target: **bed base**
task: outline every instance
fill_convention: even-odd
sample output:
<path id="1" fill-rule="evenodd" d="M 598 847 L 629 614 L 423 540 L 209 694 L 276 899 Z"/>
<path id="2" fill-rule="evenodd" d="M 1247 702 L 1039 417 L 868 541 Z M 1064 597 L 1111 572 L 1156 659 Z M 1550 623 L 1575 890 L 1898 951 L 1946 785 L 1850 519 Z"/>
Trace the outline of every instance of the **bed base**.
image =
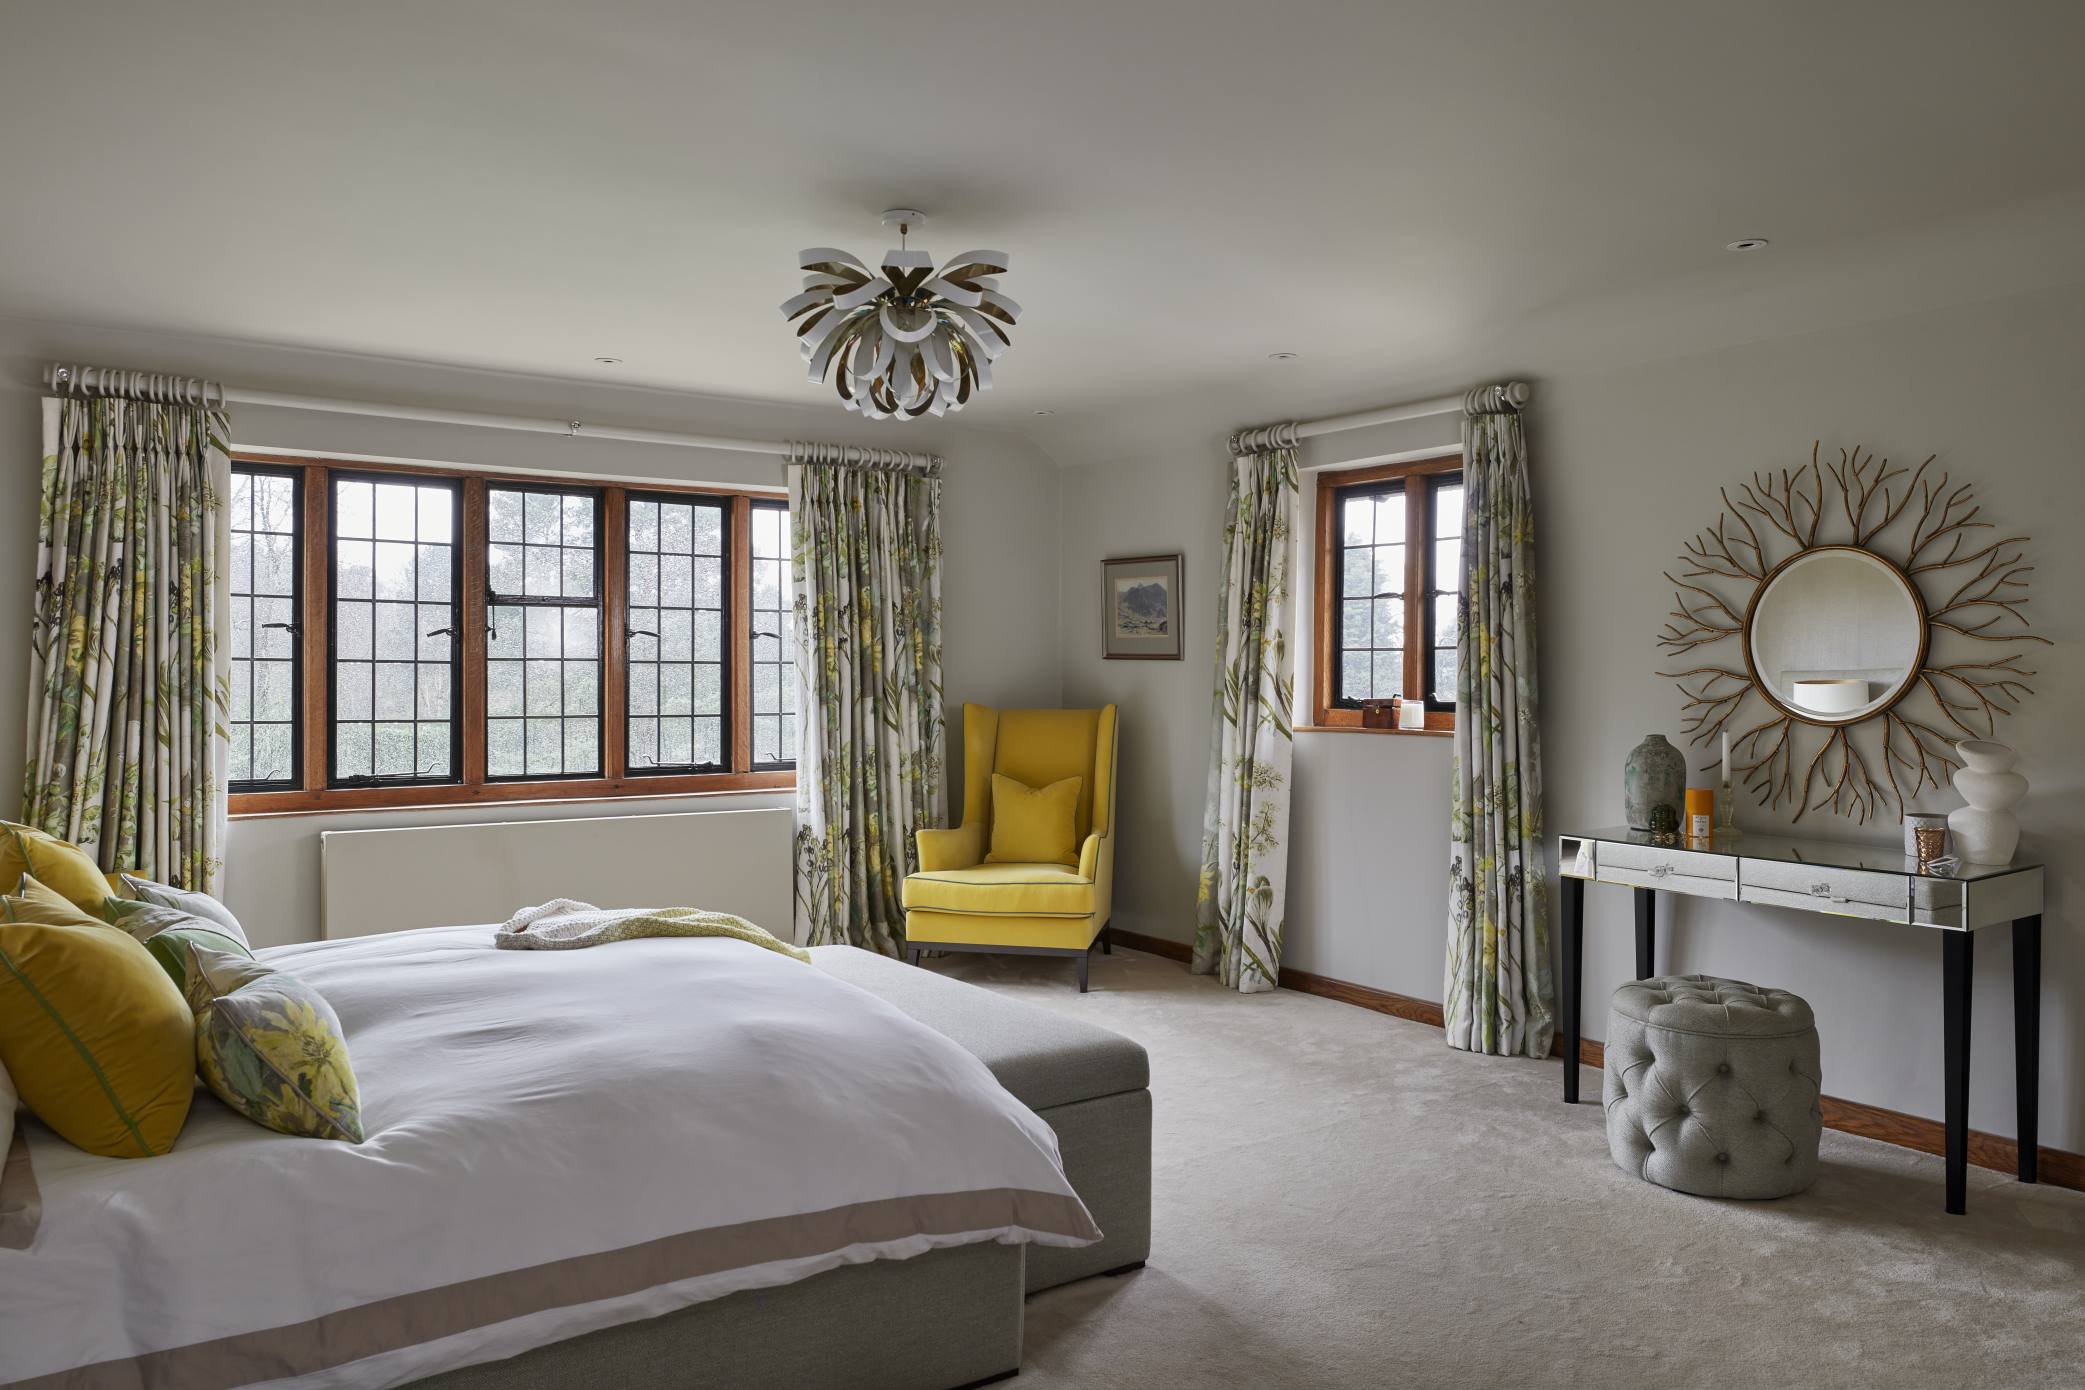
<path id="1" fill-rule="evenodd" d="M 795 1390 L 967 1390 L 1016 1376 L 1021 1354 L 1025 1247 L 986 1243 L 935 1250 L 911 1259 L 848 1265 L 778 1288 L 749 1290 L 648 1320 L 608 1328 L 502 1360 L 461 1368 L 411 1383 L 410 1390 Z"/>

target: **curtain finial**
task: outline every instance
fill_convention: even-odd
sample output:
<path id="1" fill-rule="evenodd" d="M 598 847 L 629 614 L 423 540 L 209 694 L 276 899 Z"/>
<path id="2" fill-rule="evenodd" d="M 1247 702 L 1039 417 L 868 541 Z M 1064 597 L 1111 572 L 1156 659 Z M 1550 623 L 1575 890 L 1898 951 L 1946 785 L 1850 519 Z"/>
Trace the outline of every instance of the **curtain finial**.
<path id="1" fill-rule="evenodd" d="M 1292 449 L 1299 446 L 1301 438 L 1299 423 L 1291 421 L 1236 432 L 1230 436 L 1228 442 L 1231 454 L 1235 457 L 1281 448 Z"/>
<path id="2" fill-rule="evenodd" d="M 1466 393 L 1464 400 L 1464 412 L 1469 415 L 1511 413 L 1524 407 L 1532 400 L 1532 388 L 1525 381 L 1509 381 L 1501 383 L 1477 387 Z"/>

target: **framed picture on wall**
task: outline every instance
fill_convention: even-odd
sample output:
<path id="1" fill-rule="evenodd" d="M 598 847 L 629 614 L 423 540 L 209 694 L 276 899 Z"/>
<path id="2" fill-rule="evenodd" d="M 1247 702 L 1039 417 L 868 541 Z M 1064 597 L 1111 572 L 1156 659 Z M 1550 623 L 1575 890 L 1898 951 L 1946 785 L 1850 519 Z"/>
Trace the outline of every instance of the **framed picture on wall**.
<path id="1" fill-rule="evenodd" d="M 1182 554 L 1111 558 L 1102 561 L 1103 655 L 1105 659 L 1181 660 L 1183 615 Z"/>

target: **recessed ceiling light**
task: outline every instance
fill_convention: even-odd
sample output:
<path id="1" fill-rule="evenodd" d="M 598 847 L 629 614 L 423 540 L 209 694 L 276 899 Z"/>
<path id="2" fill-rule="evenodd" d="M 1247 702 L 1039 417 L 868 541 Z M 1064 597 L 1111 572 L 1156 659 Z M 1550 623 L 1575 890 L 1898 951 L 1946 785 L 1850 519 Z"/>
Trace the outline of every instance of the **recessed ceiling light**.
<path id="1" fill-rule="evenodd" d="M 614 356 L 596 356 L 593 360 L 597 363 L 605 365 L 618 365 L 623 363 L 624 359 Z"/>
<path id="2" fill-rule="evenodd" d="M 1768 247 L 1769 241 L 1765 238 L 1752 237 L 1737 240 L 1727 244 L 1725 249 L 1734 252 L 1743 252 L 1754 251 Z"/>
<path id="3" fill-rule="evenodd" d="M 1290 351 L 1279 351 L 1268 354 L 1269 360 L 1284 361 L 1296 359 L 1300 354 Z"/>
<path id="4" fill-rule="evenodd" d="M 1054 409 L 1037 409 L 1031 412 L 1036 416 L 1051 416 L 1057 413 Z"/>

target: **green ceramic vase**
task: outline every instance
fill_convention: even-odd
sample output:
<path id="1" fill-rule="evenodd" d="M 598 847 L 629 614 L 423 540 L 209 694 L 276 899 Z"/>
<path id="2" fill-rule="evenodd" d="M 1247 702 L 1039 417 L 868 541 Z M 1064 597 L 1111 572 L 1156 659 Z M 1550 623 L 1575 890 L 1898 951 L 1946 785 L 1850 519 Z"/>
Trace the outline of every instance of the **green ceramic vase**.
<path id="1" fill-rule="evenodd" d="M 1655 808 L 1663 806 L 1671 810 L 1671 824 L 1678 825 L 1683 809 L 1686 780 L 1685 756 L 1662 735 L 1654 733 L 1646 736 L 1628 755 L 1623 768 L 1623 786 L 1627 824 L 1638 831 L 1654 829 L 1653 819 Z"/>

